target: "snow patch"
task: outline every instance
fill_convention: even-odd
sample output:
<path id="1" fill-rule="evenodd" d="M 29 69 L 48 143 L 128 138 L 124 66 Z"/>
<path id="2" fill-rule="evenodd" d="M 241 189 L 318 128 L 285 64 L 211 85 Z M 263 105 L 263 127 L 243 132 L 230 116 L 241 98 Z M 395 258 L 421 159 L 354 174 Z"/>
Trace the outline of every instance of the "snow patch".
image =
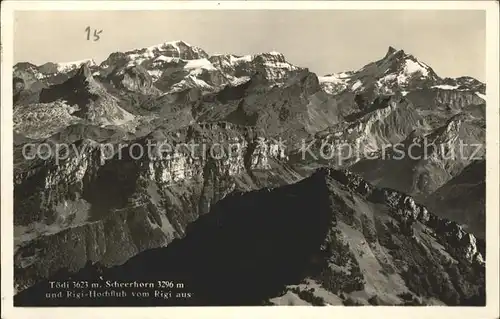
<path id="1" fill-rule="evenodd" d="M 163 73 L 163 71 L 161 70 L 147 70 L 147 71 L 154 80 L 156 80 L 160 78 Z"/>

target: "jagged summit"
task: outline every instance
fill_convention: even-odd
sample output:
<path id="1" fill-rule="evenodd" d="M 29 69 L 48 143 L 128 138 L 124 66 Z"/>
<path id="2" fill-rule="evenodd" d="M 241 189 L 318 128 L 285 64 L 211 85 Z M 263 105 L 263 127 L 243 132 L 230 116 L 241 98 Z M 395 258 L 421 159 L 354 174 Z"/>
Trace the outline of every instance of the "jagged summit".
<path id="1" fill-rule="evenodd" d="M 385 56 L 377 61 L 367 64 L 360 69 L 352 73 L 344 72 L 320 78 L 323 87 L 328 93 L 335 94 L 347 89 L 358 94 L 364 94 L 370 102 L 375 95 L 381 94 L 390 95 L 400 93 L 404 95 L 409 91 L 414 89 L 428 87 L 441 83 L 441 79 L 430 66 L 422 62 L 412 55 L 390 46 Z"/>
<path id="2" fill-rule="evenodd" d="M 247 61 L 252 60 L 258 57 L 272 57 L 272 56 L 276 57 L 280 59 L 285 59 L 285 55 L 281 52 L 276 51 L 272 50 L 273 51 L 266 51 L 248 54 L 244 55 L 240 55 L 231 53 L 217 53 L 211 54 L 210 59 L 222 58 L 223 59 L 231 59 L 243 61 Z"/>

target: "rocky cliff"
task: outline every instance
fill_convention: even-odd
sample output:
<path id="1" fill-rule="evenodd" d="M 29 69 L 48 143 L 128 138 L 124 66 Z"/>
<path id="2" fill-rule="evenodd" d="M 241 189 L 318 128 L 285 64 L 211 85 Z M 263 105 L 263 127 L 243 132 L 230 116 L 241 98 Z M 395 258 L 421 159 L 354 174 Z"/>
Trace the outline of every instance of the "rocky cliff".
<path id="1" fill-rule="evenodd" d="M 18 63 L 14 68 L 14 175 L 15 285 L 20 292 L 66 269 L 72 274 L 93 263 L 109 269 L 105 274 L 119 279 L 136 277 L 137 269 L 148 269 L 149 279 L 170 273 L 189 284 L 198 296 L 186 304 L 426 304 L 475 305 L 484 303 L 484 190 L 485 176 L 474 169 L 476 161 L 485 162 L 485 84 L 470 77 L 441 78 L 432 68 L 409 53 L 390 47 L 385 56 L 357 70 L 319 76 L 304 67 L 294 66 L 279 52 L 213 55 L 183 41 L 171 41 L 145 48 L 113 53 L 99 65 L 92 60 L 44 64 Z M 218 280 L 225 289 L 209 294 L 204 287 Z M 235 287 L 242 280 L 247 289 Z M 463 144 L 480 147 L 464 149 Z"/>

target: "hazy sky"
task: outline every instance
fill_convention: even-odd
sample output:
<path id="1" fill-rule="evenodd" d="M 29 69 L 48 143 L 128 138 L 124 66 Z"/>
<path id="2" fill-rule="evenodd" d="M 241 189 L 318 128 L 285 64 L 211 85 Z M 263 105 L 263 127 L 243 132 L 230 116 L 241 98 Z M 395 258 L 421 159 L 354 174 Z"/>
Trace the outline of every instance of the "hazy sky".
<path id="1" fill-rule="evenodd" d="M 99 63 L 113 52 L 145 47 L 172 40 L 183 40 L 188 43 L 199 46 L 210 54 L 221 53 L 247 54 L 272 51 L 281 51 L 291 63 L 308 68 L 319 75 L 349 70 L 355 70 L 367 63 L 383 57 L 390 45 L 412 54 L 432 67 L 438 75 L 454 77 L 468 75 L 485 81 L 485 11 L 376 11 L 372 10 L 300 11 L 273 10 L 261 11 L 184 11 L 90 11 L 16 12 L 14 30 L 14 62 L 28 61 L 38 65 L 47 62 L 64 62 L 92 58 Z M 85 30 L 87 26 L 103 30 L 97 42 L 87 41 Z"/>

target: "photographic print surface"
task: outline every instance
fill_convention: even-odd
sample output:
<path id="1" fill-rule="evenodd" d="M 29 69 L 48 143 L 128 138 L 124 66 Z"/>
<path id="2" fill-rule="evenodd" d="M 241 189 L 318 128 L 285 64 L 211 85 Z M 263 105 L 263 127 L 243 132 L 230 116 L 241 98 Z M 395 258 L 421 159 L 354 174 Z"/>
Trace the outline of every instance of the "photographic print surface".
<path id="1" fill-rule="evenodd" d="M 485 216 L 486 158 L 485 11 L 257 10 L 207 11 L 25 11 L 14 14 L 13 121 L 14 187 L 14 306 L 289 306 L 294 305 L 331 306 L 398 305 L 485 306 Z"/>

